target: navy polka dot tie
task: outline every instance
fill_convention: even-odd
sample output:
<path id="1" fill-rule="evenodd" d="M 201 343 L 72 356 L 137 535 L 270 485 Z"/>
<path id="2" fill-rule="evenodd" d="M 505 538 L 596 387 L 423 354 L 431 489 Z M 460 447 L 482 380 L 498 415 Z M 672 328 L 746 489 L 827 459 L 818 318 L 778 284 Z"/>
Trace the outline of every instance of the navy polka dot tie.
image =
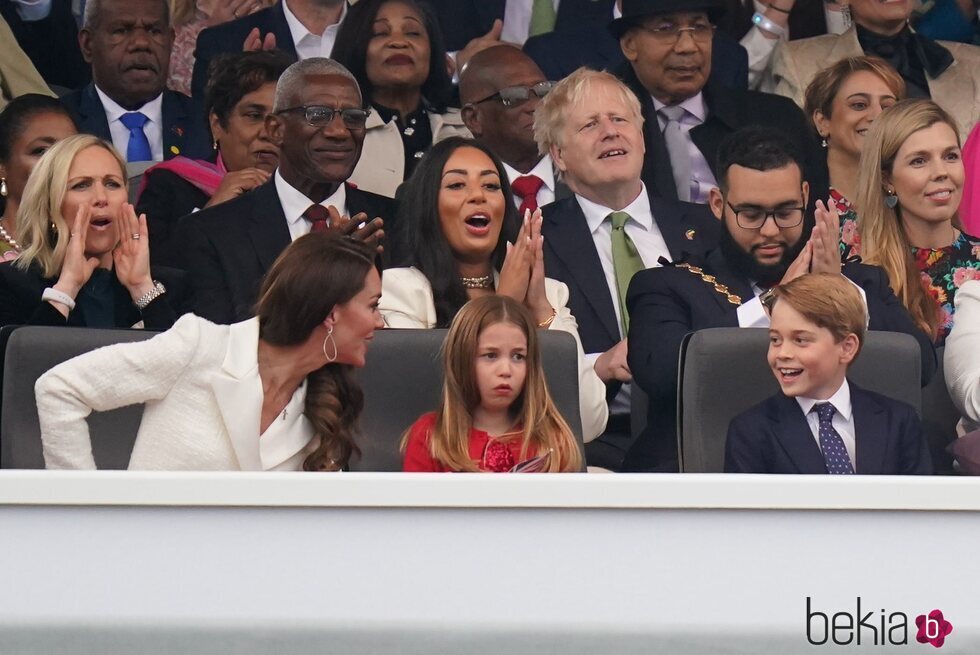
<path id="1" fill-rule="evenodd" d="M 832 419 L 836 411 L 832 403 L 820 403 L 815 405 L 812 411 L 817 411 L 819 423 L 818 422 L 819 443 L 825 460 L 828 473 L 833 474 L 853 474 L 854 472 L 842 438 L 832 425 Z"/>

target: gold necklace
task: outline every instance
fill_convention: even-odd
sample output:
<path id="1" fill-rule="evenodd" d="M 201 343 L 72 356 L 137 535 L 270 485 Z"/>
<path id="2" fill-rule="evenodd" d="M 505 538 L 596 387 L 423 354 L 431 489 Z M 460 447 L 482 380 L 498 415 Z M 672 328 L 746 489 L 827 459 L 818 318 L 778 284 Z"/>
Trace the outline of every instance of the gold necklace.
<path id="1" fill-rule="evenodd" d="M 742 304 L 740 296 L 731 293 L 727 286 L 721 283 L 712 275 L 706 274 L 701 268 L 685 263 L 679 263 L 675 267 L 686 269 L 693 274 L 698 276 L 706 283 L 713 285 L 714 290 L 726 296 L 727 300 L 732 304 L 738 306 Z"/>
<path id="2" fill-rule="evenodd" d="M 493 289 L 493 275 L 484 275 L 486 276 L 474 277 L 459 277 L 460 281 L 463 287 L 467 289 Z"/>

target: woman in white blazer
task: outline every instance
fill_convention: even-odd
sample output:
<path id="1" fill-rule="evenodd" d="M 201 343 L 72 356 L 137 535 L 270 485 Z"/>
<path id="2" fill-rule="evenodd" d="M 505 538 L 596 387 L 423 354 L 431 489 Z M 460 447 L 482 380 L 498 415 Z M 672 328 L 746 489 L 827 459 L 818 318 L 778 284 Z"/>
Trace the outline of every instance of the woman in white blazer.
<path id="1" fill-rule="evenodd" d="M 507 295 L 527 306 L 541 328 L 564 330 L 579 340 L 577 324 L 567 306 L 568 290 L 563 283 L 544 277 L 540 211 L 521 221 L 512 202 L 508 180 L 501 161 L 479 141 L 454 137 L 435 145 L 403 188 L 394 238 L 395 257 L 403 266 L 388 269 L 383 273 L 381 309 L 386 325 L 393 328 L 446 328 L 468 299 L 495 293 Z M 579 342 L 579 387 L 583 436 L 587 442 L 603 432 L 608 415 L 604 386 L 585 359 Z"/>
<path id="2" fill-rule="evenodd" d="M 951 398 L 963 417 L 962 428 L 966 432 L 980 428 L 980 280 L 975 279 L 962 283 L 955 297 L 955 310 L 956 322 L 945 343 L 944 358 L 944 372 L 946 382 Z"/>
<path id="3" fill-rule="evenodd" d="M 442 35 L 437 21 L 428 9 L 412 0 L 360 0 L 350 7 L 338 33 L 331 57 L 346 66 L 357 80 L 366 103 L 372 105 L 359 162 L 349 180 L 360 189 L 392 197 L 401 183 L 410 176 L 418 162 L 431 145 L 451 136 L 472 136 L 463 123 L 459 110 L 448 108 L 453 92 Z"/>
<path id="4" fill-rule="evenodd" d="M 229 326 L 219 326 L 192 315 L 183 316 L 171 329 L 147 341 L 105 347 L 63 363 L 44 374 L 35 385 L 46 468 L 95 469 L 86 419 L 90 413 L 137 403 L 146 403 L 129 469 L 184 470 L 340 470 L 357 448 L 352 433 L 363 404 L 362 392 L 350 376 L 350 368 L 363 366 L 368 342 L 382 323 L 378 307 L 381 286 L 371 247 L 322 231 L 296 239 L 278 258 L 265 278 L 254 318 Z"/>

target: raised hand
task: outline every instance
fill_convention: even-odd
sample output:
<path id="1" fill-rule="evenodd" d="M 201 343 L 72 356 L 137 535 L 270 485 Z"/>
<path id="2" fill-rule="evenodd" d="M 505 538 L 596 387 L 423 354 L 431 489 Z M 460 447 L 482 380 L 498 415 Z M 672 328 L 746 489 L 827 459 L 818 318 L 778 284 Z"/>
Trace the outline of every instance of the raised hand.
<path id="1" fill-rule="evenodd" d="M 542 218 L 540 209 L 536 209 L 532 215 L 525 214 L 525 219 L 529 221 L 531 258 L 530 267 L 530 275 L 525 303 L 534 315 L 539 323 L 544 323 L 552 316 L 555 310 L 547 298 L 545 284 L 545 274 L 543 254 L 543 235 L 541 234 Z"/>
<path id="2" fill-rule="evenodd" d="M 91 205 L 86 203 L 79 206 L 73 223 L 68 245 L 58 281 L 53 288 L 75 298 L 81 288 L 90 278 L 93 272 L 100 263 L 98 258 L 85 256 L 86 239 L 91 215 Z"/>
<path id="3" fill-rule="evenodd" d="M 243 51 L 271 50 L 276 48 L 276 38 L 274 33 L 270 32 L 263 37 L 258 27 L 252 29 L 246 38 L 243 44 Z"/>
<path id="4" fill-rule="evenodd" d="M 507 44 L 499 40 L 503 29 L 503 22 L 499 19 L 495 19 L 491 29 L 485 34 L 479 37 L 473 39 L 461 50 L 457 54 L 456 65 L 461 73 L 472 56 L 485 49 L 498 45 Z"/>
<path id="5" fill-rule="evenodd" d="M 531 271 L 534 261 L 534 254 L 531 242 L 529 219 L 525 218 L 514 244 L 508 243 L 504 262 L 501 269 L 497 289 L 498 294 L 509 296 L 522 304 L 526 302 L 531 275 Z"/>
<path id="6" fill-rule="evenodd" d="M 268 181 L 271 175 L 269 172 L 256 168 L 248 168 L 227 173 L 210 199 L 204 207 L 210 207 L 234 198 Z"/>
<path id="7" fill-rule="evenodd" d="M 333 205 L 327 207 L 330 227 L 343 235 L 366 244 L 375 246 L 379 254 L 384 251 L 383 242 L 385 234 L 383 228 L 383 220 L 379 217 L 369 220 L 366 213 L 361 212 L 351 217 L 342 215 Z"/>
<path id="8" fill-rule="evenodd" d="M 810 272 L 841 273 L 841 260 L 839 246 L 839 232 L 840 228 L 839 215 L 836 206 L 833 202 L 826 204 L 818 199 L 815 204 L 815 224 L 810 239 L 812 246 L 812 257 L 810 267 Z"/>
<path id="9" fill-rule="evenodd" d="M 780 281 L 781 285 L 789 282 L 794 279 L 810 272 L 812 258 L 813 242 L 811 237 L 797 257 L 789 267 Z"/>
<path id="10" fill-rule="evenodd" d="M 117 279 L 125 286 L 134 300 L 153 290 L 154 284 L 150 273 L 148 233 L 145 214 L 141 214 L 137 219 L 133 205 L 125 202 L 120 208 L 119 214 L 114 222 L 116 226 L 117 242 L 112 254 Z"/>
<path id="11" fill-rule="evenodd" d="M 266 4 L 260 0 L 220 0 L 217 2 L 212 3 L 211 14 L 208 18 L 207 23 L 209 27 L 214 26 L 249 15 L 264 8 Z"/>

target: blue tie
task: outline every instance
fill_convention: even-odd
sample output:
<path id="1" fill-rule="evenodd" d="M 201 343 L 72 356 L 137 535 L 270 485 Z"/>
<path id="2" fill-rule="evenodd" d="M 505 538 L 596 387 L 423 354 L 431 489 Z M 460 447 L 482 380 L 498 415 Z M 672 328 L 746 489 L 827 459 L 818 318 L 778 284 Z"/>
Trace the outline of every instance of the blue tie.
<path id="1" fill-rule="evenodd" d="M 853 474 L 854 472 L 844 444 L 843 440 L 831 423 L 836 410 L 831 403 L 819 403 L 814 406 L 814 410 L 818 413 L 818 424 L 819 442 L 829 474 Z"/>
<path id="2" fill-rule="evenodd" d="M 153 160 L 152 151 L 149 142 L 143 130 L 143 127 L 149 119 L 142 112 L 132 112 L 121 115 L 120 120 L 130 132 L 129 142 L 127 148 L 127 162 L 148 161 Z"/>

